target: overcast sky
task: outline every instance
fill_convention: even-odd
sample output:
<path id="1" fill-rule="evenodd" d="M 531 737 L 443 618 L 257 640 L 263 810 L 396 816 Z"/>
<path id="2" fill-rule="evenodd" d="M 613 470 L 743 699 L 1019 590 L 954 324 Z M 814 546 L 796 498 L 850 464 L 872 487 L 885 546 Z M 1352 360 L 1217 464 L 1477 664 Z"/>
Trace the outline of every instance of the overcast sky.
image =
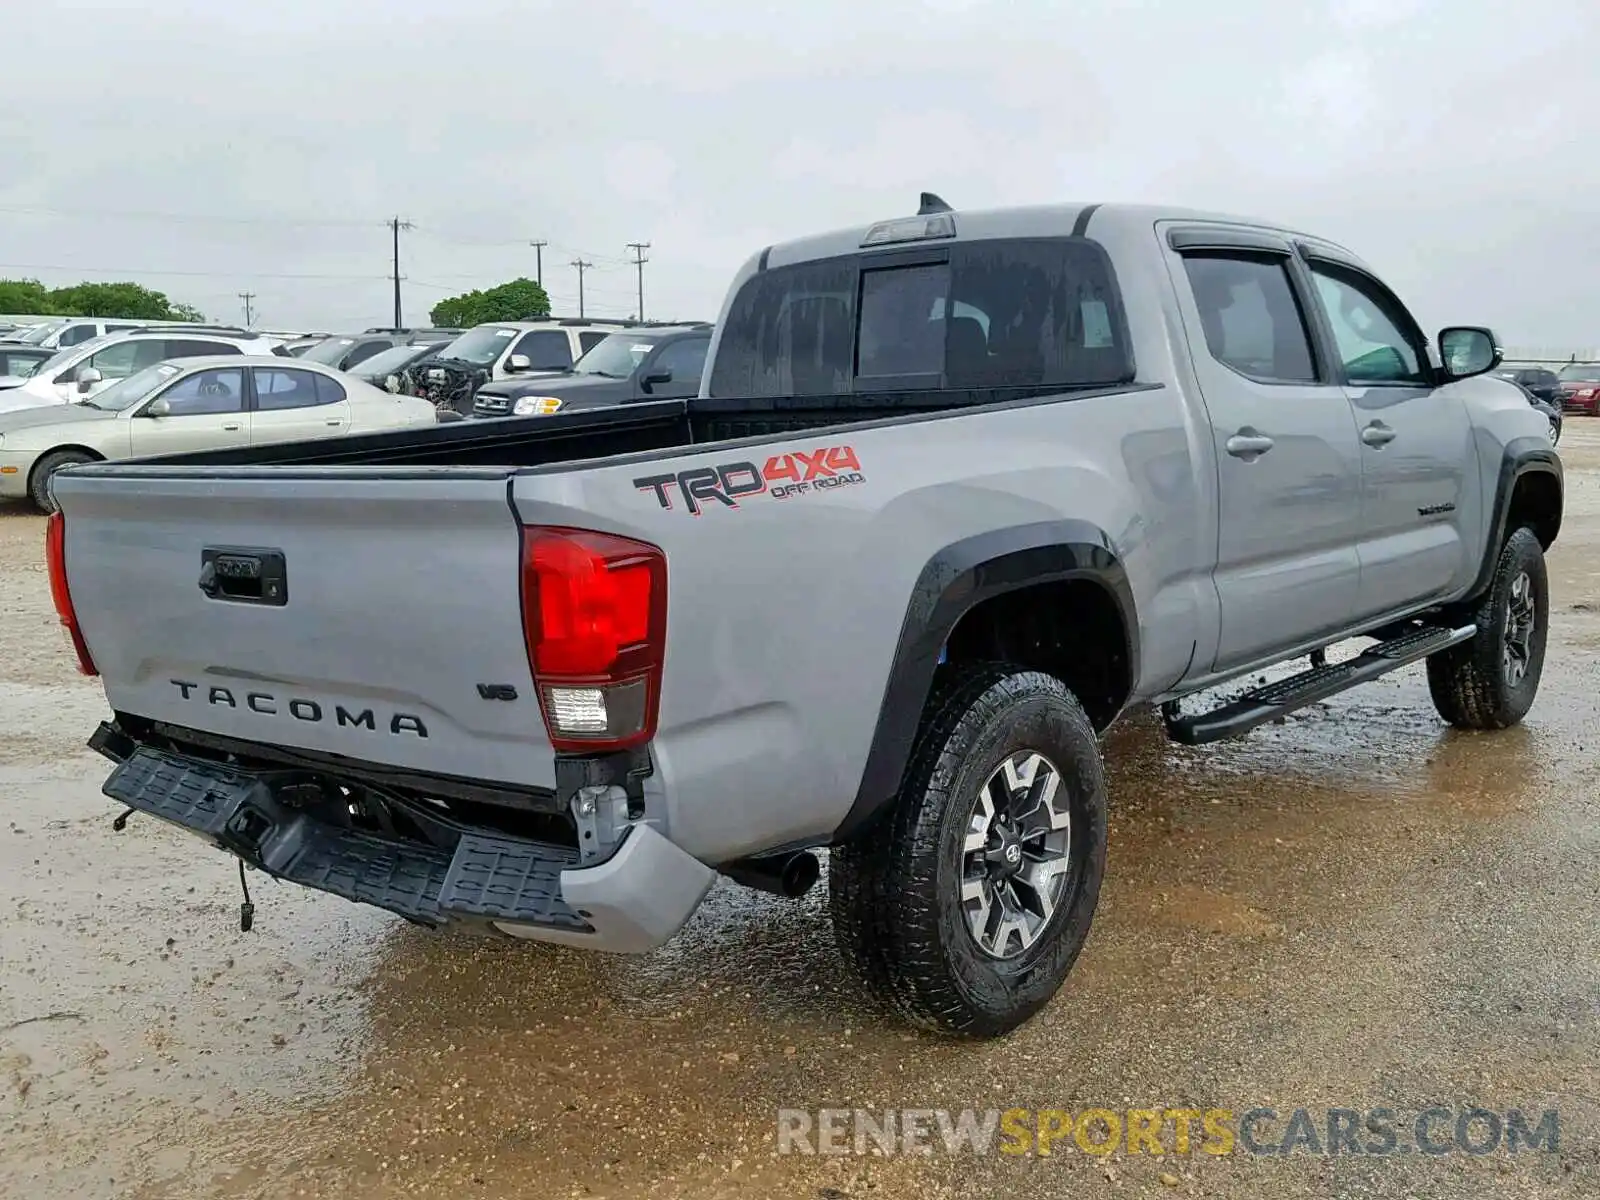
<path id="1" fill-rule="evenodd" d="M 544 238 L 544 281 L 560 312 L 577 309 L 576 256 L 594 261 L 586 292 L 591 314 L 627 315 L 636 305 L 626 242 L 647 240 L 646 316 L 715 317 L 726 280 L 746 255 L 774 240 L 914 211 L 918 191 L 934 189 L 959 209 L 1058 200 L 1129 200 L 1217 208 L 1285 220 L 1347 243 L 1377 267 L 1427 324 L 1488 322 L 1511 344 L 1600 345 L 1600 5 L 1593 0 L 1111 0 L 756 3 L 490 0 L 184 0 L 94 4 L 54 0 L 7 7 L 0 89 L 0 274 L 61 282 L 131 277 L 232 321 L 251 290 L 264 327 L 339 328 L 388 322 L 389 216 L 416 223 L 402 238 L 405 319 L 417 325 L 437 298 L 535 271 L 530 239 Z"/>

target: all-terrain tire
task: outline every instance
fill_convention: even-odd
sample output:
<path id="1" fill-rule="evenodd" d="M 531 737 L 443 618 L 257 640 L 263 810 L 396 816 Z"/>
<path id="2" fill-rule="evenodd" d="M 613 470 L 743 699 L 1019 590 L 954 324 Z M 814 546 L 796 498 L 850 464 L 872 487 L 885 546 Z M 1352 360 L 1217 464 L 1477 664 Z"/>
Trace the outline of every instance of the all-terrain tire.
<path id="1" fill-rule="evenodd" d="M 1427 658 L 1427 672 L 1431 697 L 1440 716 L 1454 727 L 1469 730 L 1505 729 L 1520 722 L 1534 702 L 1541 676 L 1548 633 L 1549 605 L 1547 573 L 1542 548 L 1531 529 L 1515 529 L 1502 548 L 1490 587 L 1473 616 L 1478 628 L 1475 638 Z M 1522 631 L 1517 614 L 1531 606 L 1531 628 Z M 1512 641 L 1522 645 L 1522 654 L 1514 653 Z"/>
<path id="2" fill-rule="evenodd" d="M 35 464 L 29 479 L 29 497 L 37 509 L 46 514 L 54 512 L 57 506 L 50 490 L 51 477 L 63 467 L 98 461 L 95 456 L 82 451 L 62 450 L 45 455 Z"/>
<path id="3" fill-rule="evenodd" d="M 1022 1025 L 1054 996 L 1070 971 L 1089 932 L 1104 869 L 1107 827 L 1104 773 L 1095 731 L 1075 696 L 1055 677 L 1002 664 L 966 664 L 944 668 L 928 704 L 897 798 L 887 813 L 830 855 L 830 905 L 837 941 L 863 983 L 885 1005 L 919 1028 L 966 1037 L 999 1037 Z M 1026 947 L 1006 958 L 984 952 L 962 900 L 963 874 L 973 859 L 963 848 L 978 797 L 994 773 L 1028 752 L 1044 757 L 1059 779 L 1054 806 L 1070 815 L 1069 840 L 1059 859 L 1063 878 L 1053 911 Z"/>

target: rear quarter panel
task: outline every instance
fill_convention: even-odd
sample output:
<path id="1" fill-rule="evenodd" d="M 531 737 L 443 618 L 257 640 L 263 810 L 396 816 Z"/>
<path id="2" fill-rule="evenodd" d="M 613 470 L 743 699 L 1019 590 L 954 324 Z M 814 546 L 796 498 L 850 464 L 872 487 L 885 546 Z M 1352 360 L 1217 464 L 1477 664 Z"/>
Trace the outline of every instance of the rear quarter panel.
<path id="1" fill-rule="evenodd" d="M 602 529 L 661 545 L 668 557 L 668 641 L 653 783 L 673 841 L 711 862 L 830 834 L 847 812 L 859 786 L 903 621 L 921 570 L 941 549 L 962 539 L 1025 525 L 1068 519 L 1096 524 L 1124 563 L 1138 604 L 1144 692 L 1172 683 L 1190 662 L 1204 607 L 1196 602 L 1197 581 L 1207 584 L 1204 507 L 1178 390 L 1170 387 L 873 428 L 850 428 L 756 446 L 733 443 L 680 457 L 611 460 L 580 472 L 519 475 L 512 496 L 521 521 Z M 847 446 L 860 462 L 860 482 L 782 499 L 768 491 L 691 515 L 674 489 L 671 509 L 635 481 L 665 472 L 748 461 L 761 468 L 769 455 L 820 450 Z"/>

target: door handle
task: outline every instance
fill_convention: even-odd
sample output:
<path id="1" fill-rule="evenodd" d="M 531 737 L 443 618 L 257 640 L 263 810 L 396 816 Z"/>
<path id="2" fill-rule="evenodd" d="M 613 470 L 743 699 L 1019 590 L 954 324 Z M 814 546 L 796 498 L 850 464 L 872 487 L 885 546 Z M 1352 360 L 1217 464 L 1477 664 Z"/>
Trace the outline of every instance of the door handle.
<path id="1" fill-rule="evenodd" d="M 225 431 L 237 431 L 241 429 L 241 425 L 238 423 L 229 423 L 223 425 L 222 428 Z"/>
<path id="2" fill-rule="evenodd" d="M 1361 438 L 1364 444 L 1374 447 L 1382 447 L 1395 439 L 1396 433 L 1392 428 L 1387 426 L 1380 421 L 1375 421 L 1362 429 Z"/>
<path id="3" fill-rule="evenodd" d="M 341 426 L 344 423 L 340 420 L 335 419 L 333 420 L 326 420 L 324 425 L 335 427 Z"/>
<path id="4" fill-rule="evenodd" d="M 1275 443 L 1271 437 L 1261 434 L 1247 425 L 1225 442 L 1226 451 L 1232 456 L 1248 460 L 1258 457 L 1272 449 Z"/>

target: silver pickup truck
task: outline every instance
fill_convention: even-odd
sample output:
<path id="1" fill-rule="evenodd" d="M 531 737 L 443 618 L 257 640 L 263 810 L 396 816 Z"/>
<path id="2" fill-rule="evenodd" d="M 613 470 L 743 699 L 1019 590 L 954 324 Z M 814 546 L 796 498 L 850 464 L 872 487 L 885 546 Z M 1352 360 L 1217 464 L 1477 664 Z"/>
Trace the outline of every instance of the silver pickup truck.
<path id="1" fill-rule="evenodd" d="M 89 743 L 117 763 L 104 788 L 117 803 L 196 833 L 261 871 L 438 926 L 628 952 L 658 947 L 687 922 L 718 874 L 789 896 L 810 888 L 828 847 L 830 906 L 841 946 L 876 996 L 923 1028 L 994 1037 L 1024 1022 L 1060 988 L 1088 934 L 1106 859 L 1107 804 L 1098 736 L 1130 708 L 1156 706 L 1179 742 L 1224 738 L 1421 660 L 1442 719 L 1462 729 L 1506 728 L 1527 713 L 1540 680 L 1549 608 L 1543 555 L 1561 526 L 1564 478 L 1544 420 L 1494 369 L 1501 355 L 1489 330 L 1451 326 L 1431 344 L 1393 291 L 1343 246 L 1274 224 L 1175 210 L 1078 204 L 964 213 L 926 195 L 918 214 L 763 248 L 738 273 L 721 312 L 699 397 L 548 416 L 77 468 L 58 476 L 47 553 L 59 615 L 115 712 Z M 1264 685 L 1243 678 L 1300 658 L 1305 669 Z"/>

